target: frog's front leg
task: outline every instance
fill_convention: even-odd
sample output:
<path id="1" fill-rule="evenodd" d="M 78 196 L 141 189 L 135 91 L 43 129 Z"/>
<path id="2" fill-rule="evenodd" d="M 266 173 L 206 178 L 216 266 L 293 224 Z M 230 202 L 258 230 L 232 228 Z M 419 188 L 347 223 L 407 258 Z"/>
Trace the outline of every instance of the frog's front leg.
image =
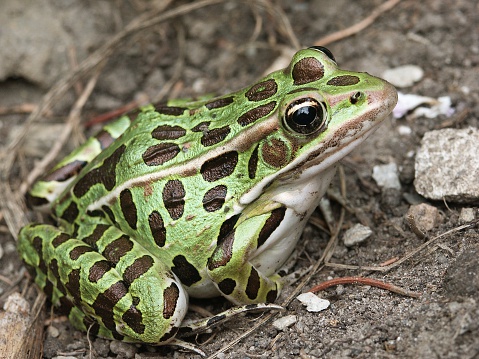
<path id="1" fill-rule="evenodd" d="M 103 337 L 131 342 L 143 342 L 153 344 L 165 344 L 173 340 L 187 310 L 188 298 L 180 282 L 170 270 L 136 241 L 119 230 L 106 224 L 87 225 L 79 229 L 80 235 L 76 239 L 52 225 L 27 225 L 19 233 L 19 251 L 25 262 L 34 272 L 36 282 L 50 297 L 54 305 L 69 309 L 69 319 L 79 330 L 86 330 L 92 325 L 93 334 Z"/>
<path id="2" fill-rule="evenodd" d="M 226 233 L 219 239 L 217 247 L 208 262 L 207 270 L 210 277 L 224 297 L 237 305 L 255 303 L 274 302 L 282 287 L 281 277 L 275 272 L 289 256 L 294 247 L 296 237 L 289 243 L 290 239 L 288 235 L 280 236 L 276 234 L 289 232 L 282 229 L 275 232 L 284 220 L 287 209 L 283 207 L 277 207 L 269 212 L 254 214 L 242 214 L 234 228 Z M 253 258 L 262 251 L 263 258 L 254 266 Z M 271 261 L 264 259 L 264 255 L 269 256 Z"/>

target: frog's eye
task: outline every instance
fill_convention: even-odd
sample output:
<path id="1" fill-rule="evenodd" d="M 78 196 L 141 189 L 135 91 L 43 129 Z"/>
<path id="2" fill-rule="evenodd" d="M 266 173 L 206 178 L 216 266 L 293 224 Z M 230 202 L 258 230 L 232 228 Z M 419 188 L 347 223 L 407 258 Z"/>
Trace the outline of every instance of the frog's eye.
<path id="1" fill-rule="evenodd" d="M 284 123 L 287 128 L 299 134 L 308 135 L 315 133 L 324 127 L 327 119 L 327 111 L 324 104 L 313 98 L 306 97 L 297 100 L 291 103 L 287 108 L 284 115 Z"/>
<path id="2" fill-rule="evenodd" d="M 332 53 L 328 48 L 321 46 L 311 46 L 313 47 L 309 47 L 309 49 L 314 49 L 322 52 L 326 55 L 333 61 L 336 63 L 336 61 L 333 54 Z"/>

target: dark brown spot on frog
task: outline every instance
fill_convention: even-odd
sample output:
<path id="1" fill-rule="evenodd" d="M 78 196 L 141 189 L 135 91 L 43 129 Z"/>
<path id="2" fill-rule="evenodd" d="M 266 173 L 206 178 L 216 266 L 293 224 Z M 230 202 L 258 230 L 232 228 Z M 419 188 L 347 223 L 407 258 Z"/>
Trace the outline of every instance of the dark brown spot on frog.
<path id="1" fill-rule="evenodd" d="M 98 336 L 100 328 L 100 327 L 98 323 L 99 322 L 93 321 L 88 317 L 84 317 L 83 319 L 83 323 L 86 328 L 88 328 L 88 331 L 89 335 L 96 336 Z M 117 340 L 121 340 L 123 339 L 119 339 Z"/>
<path id="2" fill-rule="evenodd" d="M 135 333 L 139 334 L 143 334 L 145 330 L 145 325 L 141 323 L 143 320 L 141 311 L 133 305 L 130 306 L 130 307 L 122 316 L 123 321 L 128 324 L 128 325 Z"/>
<path id="3" fill-rule="evenodd" d="M 163 189 L 162 196 L 163 201 L 164 205 L 172 219 L 175 220 L 179 219 L 183 215 L 185 202 L 184 198 L 186 194 L 184 186 L 180 180 L 169 180 L 165 185 Z"/>
<path id="4" fill-rule="evenodd" d="M 220 267 L 228 264 L 232 257 L 232 249 L 234 241 L 235 231 L 233 230 L 218 240 L 217 246 L 211 257 L 209 258 L 207 266 L 209 270 L 213 270 Z"/>
<path id="5" fill-rule="evenodd" d="M 265 81 L 258 83 L 252 86 L 245 94 L 246 98 L 250 101 L 261 101 L 269 98 L 276 94 L 278 87 L 276 82 L 273 78 Z"/>
<path id="6" fill-rule="evenodd" d="M 280 168 L 286 165 L 290 161 L 290 156 L 287 145 L 283 141 L 279 139 L 271 139 L 270 141 L 263 144 L 261 148 L 261 154 L 263 159 L 265 163 L 275 168 Z"/>
<path id="7" fill-rule="evenodd" d="M 112 268 L 108 261 L 104 260 L 103 260 L 95 262 L 90 268 L 89 271 L 88 280 L 91 282 L 95 283 L 99 281 L 103 276 L 106 273 Z"/>
<path id="8" fill-rule="evenodd" d="M 50 280 L 46 280 L 44 287 L 42 288 L 44 293 L 45 293 L 48 298 L 51 299 L 53 298 L 53 294 L 54 288 L 53 284 Z"/>
<path id="9" fill-rule="evenodd" d="M 283 220 L 285 215 L 286 209 L 285 207 L 281 207 L 273 210 L 262 228 L 258 237 L 257 247 L 259 247 L 264 244 L 264 243 L 279 226 Z"/>
<path id="10" fill-rule="evenodd" d="M 153 258 L 149 255 L 145 255 L 139 258 L 138 258 L 129 266 L 125 270 L 122 277 L 129 286 L 135 280 L 144 274 L 149 271 L 149 269 L 153 266 L 154 262 Z"/>
<path id="11" fill-rule="evenodd" d="M 248 125 L 266 116 L 272 112 L 276 106 L 276 102 L 272 101 L 264 105 L 262 105 L 248 111 L 239 117 L 237 121 L 243 127 Z"/>
<path id="12" fill-rule="evenodd" d="M 248 279 L 247 285 L 245 289 L 245 292 L 249 299 L 253 300 L 257 298 L 261 283 L 260 282 L 260 278 L 258 273 L 254 267 L 251 267 L 251 270 L 250 275 Z"/>
<path id="13" fill-rule="evenodd" d="M 98 141 L 100 145 L 100 148 L 103 150 L 110 146 L 113 142 L 115 139 L 109 132 L 105 130 L 102 130 L 96 134 L 95 137 Z"/>
<path id="14" fill-rule="evenodd" d="M 164 301 L 163 316 L 166 320 L 170 318 L 174 315 L 178 301 L 179 295 L 179 290 L 178 286 L 174 283 L 173 283 L 163 291 L 163 299 Z"/>
<path id="15" fill-rule="evenodd" d="M 93 250 L 90 246 L 86 245 L 82 245 L 75 247 L 70 251 L 69 255 L 71 260 L 75 260 L 74 261 L 78 259 L 84 254 L 89 252 L 93 252 Z"/>
<path id="16" fill-rule="evenodd" d="M 74 298 L 74 303 L 78 304 L 81 303 L 80 282 L 80 269 L 74 269 L 69 273 L 68 277 L 68 281 L 65 285 L 65 287 L 68 291 L 70 295 Z"/>
<path id="17" fill-rule="evenodd" d="M 32 244 L 36 252 L 39 256 L 40 260 L 41 263 L 43 260 L 43 241 L 41 237 L 37 236 L 35 236 L 32 241 Z M 46 268 L 45 263 L 43 263 L 44 269 L 40 268 L 42 272 L 46 273 Z"/>
<path id="18" fill-rule="evenodd" d="M 327 82 L 327 85 L 336 86 L 349 86 L 358 84 L 360 81 L 359 77 L 352 75 L 341 75 L 343 76 L 338 76 L 331 79 Z"/>
<path id="19" fill-rule="evenodd" d="M 238 154 L 235 150 L 230 152 L 227 152 L 211 159 L 205 161 L 201 167 L 200 171 L 204 180 L 209 182 L 213 182 L 226 177 L 232 174 L 238 162 Z"/>
<path id="20" fill-rule="evenodd" d="M 214 145 L 219 143 L 223 141 L 227 136 L 230 132 L 230 127 L 228 126 L 224 126 L 224 127 L 212 129 L 212 130 L 205 131 L 202 138 L 201 139 L 201 144 L 206 147 Z"/>
<path id="21" fill-rule="evenodd" d="M 128 224 L 133 230 L 137 230 L 137 209 L 131 191 L 128 189 L 124 189 L 120 194 L 120 206 L 124 217 Z"/>
<path id="22" fill-rule="evenodd" d="M 321 62 L 319 62 L 316 58 L 312 57 L 308 57 L 300 60 L 294 64 L 292 72 L 292 77 L 294 81 L 294 85 L 301 85 L 315 81 L 320 80 L 324 75 L 324 68 Z"/>
<path id="23" fill-rule="evenodd" d="M 52 241 L 52 244 L 54 248 L 56 248 L 67 241 L 71 238 L 70 235 L 69 235 L 65 233 L 61 233 L 55 237 Z"/>
<path id="24" fill-rule="evenodd" d="M 84 168 L 87 163 L 86 161 L 75 160 L 59 168 L 54 170 L 47 175 L 43 180 L 46 181 L 55 181 L 62 182 L 67 180 L 75 176 Z"/>
<path id="25" fill-rule="evenodd" d="M 99 167 L 91 170 L 81 177 L 73 189 L 74 196 L 80 197 L 84 196 L 95 184 L 103 184 L 106 190 L 111 191 L 116 184 L 116 169 L 122 155 L 125 152 L 126 146 L 121 144 L 109 157 L 104 160 L 103 164 Z"/>
<path id="26" fill-rule="evenodd" d="M 50 203 L 46 198 L 34 196 L 29 193 L 28 192 L 25 196 L 26 201 L 28 208 L 31 208 L 40 207 Z"/>
<path id="27" fill-rule="evenodd" d="M 109 261 L 115 264 L 117 264 L 121 258 L 126 254 L 132 249 L 134 245 L 128 236 L 124 235 L 115 240 L 111 242 L 106 246 L 101 254 Z"/>
<path id="28" fill-rule="evenodd" d="M 72 201 L 71 201 L 67 208 L 64 211 L 61 215 L 61 218 L 66 220 L 68 222 L 72 223 L 78 217 L 79 213 L 78 207 L 76 203 Z"/>
<path id="29" fill-rule="evenodd" d="M 174 265 L 171 270 L 172 270 L 174 274 L 178 277 L 183 285 L 190 286 L 197 282 L 201 280 L 201 277 L 197 269 L 190 263 L 188 261 L 183 255 L 177 255 L 173 260 Z"/>
<path id="30" fill-rule="evenodd" d="M 256 175 L 257 168 L 258 162 L 258 151 L 259 145 L 257 145 L 253 151 L 248 161 L 248 175 L 250 179 L 254 179 Z"/>
<path id="31" fill-rule="evenodd" d="M 103 323 L 107 328 L 113 332 L 116 332 L 116 327 L 114 319 L 114 313 L 112 309 L 127 293 L 127 289 L 123 282 L 118 281 L 103 292 L 99 294 L 93 303 L 92 306 L 96 314 L 102 318 Z"/>
<path id="32" fill-rule="evenodd" d="M 172 106 L 163 106 L 165 105 L 156 107 L 156 111 L 161 114 L 175 116 L 179 116 L 183 114 L 186 109 L 187 108 Z"/>
<path id="33" fill-rule="evenodd" d="M 192 128 L 191 131 L 194 132 L 203 132 L 207 131 L 210 124 L 210 122 L 202 122 Z"/>
<path id="34" fill-rule="evenodd" d="M 174 327 L 172 328 L 171 328 L 170 332 L 166 333 L 160 338 L 159 342 L 162 343 L 166 342 L 167 341 L 176 335 L 180 328 L 181 329 L 188 328 L 186 327 L 177 328 L 179 327 Z M 181 332 L 188 332 L 188 330 L 184 331 Z"/>
<path id="35" fill-rule="evenodd" d="M 164 247 L 166 240 L 166 228 L 164 227 L 164 223 L 162 218 L 159 212 L 155 211 L 154 211 L 149 215 L 148 222 L 149 220 L 149 225 L 151 232 L 156 244 L 160 247 Z"/>
<path id="36" fill-rule="evenodd" d="M 216 99 L 205 104 L 205 107 L 210 110 L 227 106 L 234 102 L 234 98 L 231 96 L 229 97 L 227 97 Z"/>
<path id="37" fill-rule="evenodd" d="M 176 157 L 181 150 L 177 144 L 173 143 L 162 143 L 148 147 L 142 155 L 143 160 L 146 165 L 151 166 L 159 166 Z"/>
<path id="38" fill-rule="evenodd" d="M 226 196 L 227 192 L 227 187 L 224 185 L 219 185 L 212 188 L 206 192 L 204 196 L 202 201 L 204 209 L 208 212 L 213 212 L 221 209 L 225 201 Z"/>
<path id="39" fill-rule="evenodd" d="M 108 217 L 114 225 L 116 222 L 116 220 L 114 214 L 109 206 L 105 205 L 103 205 L 102 208 L 103 212 L 107 214 Z"/>
<path id="40" fill-rule="evenodd" d="M 159 125 L 161 126 L 159 126 L 153 130 L 151 134 L 153 138 L 160 140 L 173 140 L 178 139 L 182 137 L 186 134 L 186 130 L 183 128 L 179 126 Z"/>
<path id="41" fill-rule="evenodd" d="M 57 280 L 60 281 L 60 278 L 58 268 L 58 263 L 56 259 L 54 258 L 50 261 L 49 265 L 49 269 L 50 271 Z"/>
<path id="42" fill-rule="evenodd" d="M 75 306 L 74 305 L 68 298 L 64 296 L 65 297 L 61 297 L 59 301 L 59 307 L 58 309 L 61 315 L 62 314 L 66 315 L 70 314 L 71 309 Z M 84 317 L 84 322 L 85 320 L 88 317 Z M 88 328 L 89 328 L 89 326 L 85 326 Z"/>
<path id="43" fill-rule="evenodd" d="M 110 226 L 103 224 L 98 224 L 100 225 L 96 225 L 92 233 L 89 235 L 83 238 L 82 240 L 91 246 L 92 248 L 97 249 L 97 241 L 102 237 L 105 232 Z"/>
<path id="44" fill-rule="evenodd" d="M 217 240 L 217 244 L 218 243 L 226 236 L 231 232 L 234 231 L 234 227 L 240 216 L 240 214 L 231 217 L 222 223 Z"/>
<path id="45" fill-rule="evenodd" d="M 275 301 L 277 297 L 278 293 L 277 289 L 273 290 L 270 290 L 267 294 L 266 298 L 266 302 L 271 303 Z"/>
<path id="46" fill-rule="evenodd" d="M 218 287 L 222 293 L 226 295 L 230 295 L 234 290 L 236 286 L 236 282 L 235 280 L 230 278 L 227 278 L 218 283 Z"/>

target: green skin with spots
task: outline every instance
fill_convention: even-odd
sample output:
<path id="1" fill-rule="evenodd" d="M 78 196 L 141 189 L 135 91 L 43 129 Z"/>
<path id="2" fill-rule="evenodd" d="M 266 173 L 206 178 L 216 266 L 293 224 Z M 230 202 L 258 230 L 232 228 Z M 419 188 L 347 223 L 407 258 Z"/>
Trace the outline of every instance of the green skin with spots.
<path id="1" fill-rule="evenodd" d="M 91 326 L 94 333 L 102 337 L 154 344 L 172 343 L 187 310 L 188 296 L 201 297 L 223 296 L 238 306 L 275 301 L 283 284 L 276 273 L 291 254 L 305 224 L 330 182 L 336 163 L 372 132 L 391 111 L 398 95 L 390 84 L 367 74 L 341 70 L 334 61 L 318 48 L 298 51 L 286 69 L 274 72 L 250 87 L 220 98 L 194 102 L 177 102 L 176 106 L 146 106 L 132 123 L 125 116 L 110 125 L 58 164 L 44 179 L 37 182 L 28 195 L 32 203 L 51 210 L 57 225 L 31 224 L 20 231 L 19 250 L 22 258 L 34 274 L 36 283 L 48 294 L 54 305 L 67 312 L 74 326 L 84 331 Z"/>

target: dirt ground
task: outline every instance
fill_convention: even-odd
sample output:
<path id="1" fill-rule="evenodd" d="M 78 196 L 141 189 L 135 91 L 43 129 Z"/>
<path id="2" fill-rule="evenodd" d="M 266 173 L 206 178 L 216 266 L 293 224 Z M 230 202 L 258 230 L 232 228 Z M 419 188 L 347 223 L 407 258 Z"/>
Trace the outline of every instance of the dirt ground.
<path id="1" fill-rule="evenodd" d="M 404 256 L 427 240 L 459 226 L 461 208 L 473 208 L 477 219 L 477 205 L 435 202 L 414 195 L 414 157 L 424 133 L 433 129 L 479 127 L 479 0 L 403 0 L 364 29 L 327 45 L 342 68 L 368 72 L 380 77 L 384 70 L 408 64 L 423 68 L 424 77 L 414 85 L 400 91 L 432 97 L 451 96 L 455 112 L 451 118 L 440 116 L 434 119 L 405 117 L 388 121 L 364 144 L 344 161 L 348 205 L 363 213 L 373 232 L 365 242 L 348 248 L 339 240 L 331 262 L 357 266 L 376 266 L 392 258 Z M 303 291 L 330 278 L 359 275 L 382 280 L 421 293 L 420 298 L 410 298 L 369 286 L 345 285 L 323 291 L 318 294 L 331 302 L 330 308 L 320 313 L 310 313 L 296 299 L 277 317 L 294 314 L 297 322 L 283 330 L 275 329 L 269 322 L 217 357 L 226 358 L 479 358 L 479 229 L 475 227 L 445 235 L 408 260 L 386 273 L 325 267 L 315 274 Z M 323 37 L 346 28 L 370 16 L 383 1 L 312 0 L 243 2 L 218 0 L 215 4 L 180 13 L 123 41 L 102 69 L 95 89 L 83 109 L 80 126 L 76 127 L 61 154 L 65 153 L 98 128 L 82 126 L 94 117 L 146 96 L 151 99 L 196 96 L 208 93 L 223 94 L 253 83 L 285 49 L 310 46 Z M 1 158 L 5 158 L 7 148 L 35 105 L 56 82 L 71 73 L 86 57 L 128 26 L 131 21 L 142 14 L 150 14 L 168 1 L 123 0 L 109 1 L 53 0 L 26 1 L 3 0 L 0 18 L 0 131 Z M 195 355 L 166 347 L 156 348 L 136 346 L 94 338 L 90 347 L 86 335 L 73 329 L 67 321 L 60 317 L 45 331 L 44 358 L 106 358 L 189 358 Z M 74 87 L 35 124 L 26 139 L 17 148 L 19 156 L 9 177 L 11 187 L 17 192 L 36 161 L 42 159 L 58 137 L 70 108 L 90 79 L 91 73 L 77 79 Z M 6 207 L 3 202 L 0 214 L 0 307 L 4 304 L 7 295 L 25 288 L 26 279 L 5 219 Z M 212 355 L 253 326 L 257 316 L 249 316 L 223 325 L 211 335 L 203 335 L 197 340 L 208 355 Z M 442 218 L 424 239 L 419 238 L 407 225 L 406 212 L 415 201 L 423 201 L 439 209 Z M 299 246 L 301 253 L 295 268 L 305 268 L 316 263 L 328 243 L 329 234 L 309 224 Z M 399 167 L 400 190 L 382 190 L 371 177 L 373 166 L 393 162 Z M 192 301 L 213 313 L 229 307 L 223 299 Z M 346 211 L 342 231 L 361 221 L 357 215 Z M 163 13 L 185 4 L 202 4 L 198 1 L 170 1 Z M 331 198 L 334 217 L 339 218 L 340 205 Z M 285 289 L 279 303 L 293 291 L 294 284 Z M 337 191 L 340 182 L 337 177 L 330 188 Z M 313 217 L 321 221 L 319 210 Z M 398 131 L 409 126 L 410 132 Z M 31 220 L 37 218 L 27 211 Z"/>

